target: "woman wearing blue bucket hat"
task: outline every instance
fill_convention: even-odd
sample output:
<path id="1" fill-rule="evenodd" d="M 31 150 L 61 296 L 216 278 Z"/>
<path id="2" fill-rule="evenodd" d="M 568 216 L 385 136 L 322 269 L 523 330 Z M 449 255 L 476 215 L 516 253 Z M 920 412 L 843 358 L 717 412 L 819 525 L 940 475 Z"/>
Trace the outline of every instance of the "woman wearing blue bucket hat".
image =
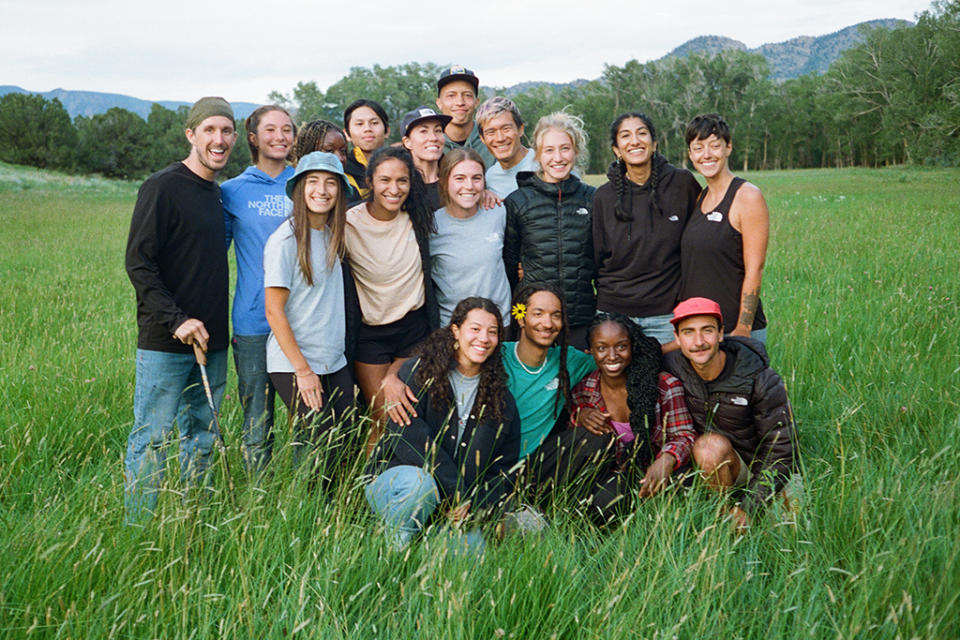
<path id="1" fill-rule="evenodd" d="M 345 356 L 346 332 L 343 271 L 340 261 L 344 253 L 345 213 L 351 190 L 339 159 L 331 153 L 313 152 L 301 158 L 294 174 L 287 182 L 286 191 L 293 203 L 293 214 L 268 239 L 264 252 L 264 279 L 266 315 L 272 331 L 267 342 L 267 367 L 278 393 L 299 424 L 294 437 L 294 463 L 298 465 L 304 452 L 316 447 L 320 453 L 315 460 L 317 474 L 322 476 L 332 453 L 342 448 L 333 445 L 348 434 L 354 410 L 354 387 Z"/>

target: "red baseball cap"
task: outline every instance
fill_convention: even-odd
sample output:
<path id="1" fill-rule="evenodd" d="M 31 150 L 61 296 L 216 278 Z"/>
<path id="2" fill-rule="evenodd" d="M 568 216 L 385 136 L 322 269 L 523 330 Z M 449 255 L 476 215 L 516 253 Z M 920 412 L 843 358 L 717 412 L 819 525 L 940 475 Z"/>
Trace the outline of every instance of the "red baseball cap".
<path id="1" fill-rule="evenodd" d="M 673 309 L 673 317 L 670 321 L 675 327 L 681 321 L 689 317 L 700 315 L 710 315 L 717 318 L 720 326 L 723 327 L 723 319 L 720 306 L 717 302 L 705 297 L 692 297 L 681 302 Z"/>

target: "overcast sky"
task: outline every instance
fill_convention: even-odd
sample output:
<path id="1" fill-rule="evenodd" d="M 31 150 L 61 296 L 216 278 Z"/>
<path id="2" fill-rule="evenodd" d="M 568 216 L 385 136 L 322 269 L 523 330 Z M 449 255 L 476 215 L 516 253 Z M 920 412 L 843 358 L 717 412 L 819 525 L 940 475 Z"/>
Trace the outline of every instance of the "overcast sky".
<path id="1" fill-rule="evenodd" d="M 643 62 L 661 57 L 690 38 L 708 34 L 728 36 L 753 47 L 802 35 L 823 35 L 862 21 L 878 18 L 914 19 L 916 13 L 930 8 L 929 0 L 746 0 L 741 2 L 693 0 L 590 0 L 574 3 L 533 0 L 494 0 L 417 3 L 389 0 L 254 2 L 250 0 L 210 3 L 199 0 L 90 0 L 0 0 L 0 84 L 17 85 L 34 92 L 58 88 L 119 93 L 149 100 L 192 100 L 210 93 L 238 101 L 264 102 L 272 89 L 288 94 L 298 81 L 315 81 L 323 90 L 346 74 L 351 66 L 393 65 L 412 61 L 462 64 L 476 71 L 483 85 L 506 86 L 529 80 L 562 82 L 601 76 L 604 63 L 620 65 L 633 58 Z"/>

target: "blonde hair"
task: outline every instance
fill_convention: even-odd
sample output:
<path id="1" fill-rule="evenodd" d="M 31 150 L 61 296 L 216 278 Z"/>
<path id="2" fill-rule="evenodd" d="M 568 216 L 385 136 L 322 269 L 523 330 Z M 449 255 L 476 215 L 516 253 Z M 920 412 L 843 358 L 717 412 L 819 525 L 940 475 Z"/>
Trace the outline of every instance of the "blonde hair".
<path id="1" fill-rule="evenodd" d="M 584 122 L 580 117 L 562 111 L 558 111 L 539 118 L 533 134 L 535 156 L 539 162 L 542 146 L 542 140 L 547 131 L 553 129 L 567 134 L 572 141 L 576 158 L 575 167 L 583 174 L 588 162 L 588 152 L 587 147 L 588 137 L 584 129 Z M 542 167 L 538 166 L 537 172 L 542 178 Z"/>

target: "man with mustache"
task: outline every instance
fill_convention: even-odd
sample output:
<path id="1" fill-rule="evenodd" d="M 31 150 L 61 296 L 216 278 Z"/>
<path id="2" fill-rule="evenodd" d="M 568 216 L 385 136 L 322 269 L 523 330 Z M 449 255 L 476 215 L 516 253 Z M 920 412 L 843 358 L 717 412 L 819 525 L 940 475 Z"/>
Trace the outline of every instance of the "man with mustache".
<path id="1" fill-rule="evenodd" d="M 672 321 L 679 349 L 664 356 L 664 368 L 681 380 L 695 428 L 700 434 L 694 445 L 693 456 L 703 478 L 711 489 L 722 491 L 732 488 L 743 488 L 742 499 L 730 509 L 730 514 L 738 528 L 746 527 L 776 494 L 783 493 L 785 499 L 799 488 L 799 476 L 791 477 L 795 470 L 796 444 L 795 426 L 785 387 L 780 377 L 769 365 L 769 359 L 762 343 L 749 338 L 731 336 L 724 339 L 722 314 L 718 303 L 707 298 L 698 297 L 684 300 L 674 308 Z"/>
<path id="2" fill-rule="evenodd" d="M 185 135 L 191 146 L 188 157 L 153 174 L 141 185 L 132 217 L 126 252 L 126 271 L 136 291 L 138 332 L 133 424 L 125 458 L 125 501 L 127 522 L 134 523 L 149 517 L 155 510 L 165 467 L 166 443 L 176 421 L 180 436 L 181 479 L 188 484 L 201 484 L 215 438 L 214 418 L 206 400 L 193 345 L 207 353 L 207 370 L 215 403 L 219 405 L 226 379 L 228 335 L 228 270 L 224 216 L 220 189 L 214 179 L 225 166 L 237 137 L 232 107 L 221 97 L 205 97 L 195 102 L 187 116 Z"/>

